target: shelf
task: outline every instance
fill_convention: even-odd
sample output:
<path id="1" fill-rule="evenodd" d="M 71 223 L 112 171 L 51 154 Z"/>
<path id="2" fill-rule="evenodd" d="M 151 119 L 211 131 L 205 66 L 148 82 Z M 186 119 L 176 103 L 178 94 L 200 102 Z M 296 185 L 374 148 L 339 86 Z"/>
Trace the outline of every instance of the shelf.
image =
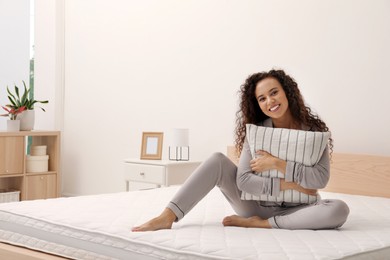
<path id="1" fill-rule="evenodd" d="M 46 172 L 26 172 L 26 176 L 30 176 L 41 175 L 56 174 L 58 172 L 54 171 L 50 171 Z"/>
<path id="2" fill-rule="evenodd" d="M 8 132 L 0 131 L 0 189 L 16 189 L 20 191 L 20 196 L 21 200 L 28 200 L 54 198 L 60 196 L 61 181 L 60 168 L 60 131 L 50 131 L 34 130 L 30 131 Z M 27 157 L 30 152 L 28 148 L 29 145 L 33 146 L 38 145 L 46 145 L 46 153 L 49 157 L 48 164 L 48 171 L 44 172 L 26 172 L 27 168 Z"/>
<path id="3" fill-rule="evenodd" d="M 37 130 L 34 130 L 30 131 L 24 131 L 14 132 L 0 131 L 1 136 L 58 136 L 60 133 L 60 131 L 47 131 Z"/>
<path id="4" fill-rule="evenodd" d="M 1 176 L 0 174 L 0 178 L 7 178 L 18 177 L 22 177 L 25 175 L 23 174 L 2 174 Z"/>

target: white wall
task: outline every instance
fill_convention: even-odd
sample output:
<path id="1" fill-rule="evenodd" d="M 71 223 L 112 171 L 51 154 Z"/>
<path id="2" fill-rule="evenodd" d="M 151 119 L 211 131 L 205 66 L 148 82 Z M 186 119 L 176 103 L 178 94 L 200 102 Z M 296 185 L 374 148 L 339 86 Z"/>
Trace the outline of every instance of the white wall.
<path id="1" fill-rule="evenodd" d="M 36 109 L 35 116 L 35 122 L 34 129 L 56 130 L 60 129 L 55 125 L 56 99 L 56 92 L 57 88 L 56 74 L 57 62 L 63 63 L 63 61 L 57 61 L 57 37 L 57 27 L 58 29 L 57 21 L 56 4 L 61 1 L 43 0 L 35 0 L 35 24 L 34 28 L 35 40 L 35 59 L 34 98 L 37 100 L 49 100 L 49 104 L 38 104 L 38 106 L 43 107 L 46 111 L 45 113 L 40 109 Z"/>
<path id="2" fill-rule="evenodd" d="M 390 93 L 387 78 L 390 68 L 390 2 L 383 0 L 312 1 L 259 1 L 193 0 L 189 1 L 171 0 L 164 1 L 88 0 L 66 0 L 65 7 L 65 90 L 63 142 L 63 182 L 65 194 L 89 194 L 124 190 L 123 171 L 123 158 L 139 157 L 142 131 L 162 131 L 166 133 L 173 127 L 185 127 L 190 129 L 191 160 L 203 160 L 215 151 L 225 151 L 226 145 L 232 144 L 238 89 L 249 74 L 274 67 L 283 68 L 297 80 L 304 96 L 313 109 L 318 112 L 331 128 L 335 142 L 335 151 L 390 155 L 390 140 L 387 133 L 390 126 L 388 97 Z M 163 158 L 167 157 L 168 147 L 165 143 Z"/>
<path id="3" fill-rule="evenodd" d="M 14 94 L 14 85 L 23 88 L 23 84 L 22 81 L 25 81 L 28 87 L 29 81 L 30 63 L 30 27 L 30 7 L 29 0 L 20 0 L 16 1 L 12 0 L 0 0 L 0 30 L 1 34 L 0 47 L 0 106 L 4 106 L 9 103 L 7 91 L 7 85 Z M 5 130 L 8 117 L 0 117 L 0 130 Z M 0 115 L 7 113 L 0 107 Z"/>

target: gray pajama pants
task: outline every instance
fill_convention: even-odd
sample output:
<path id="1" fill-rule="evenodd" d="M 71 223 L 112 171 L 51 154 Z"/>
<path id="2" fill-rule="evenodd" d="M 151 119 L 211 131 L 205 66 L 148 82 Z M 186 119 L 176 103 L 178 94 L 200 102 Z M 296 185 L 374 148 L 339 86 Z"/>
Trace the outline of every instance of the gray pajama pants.
<path id="1" fill-rule="evenodd" d="M 245 217 L 258 216 L 263 219 L 267 219 L 273 228 L 294 229 L 330 229 L 337 228 L 343 225 L 346 220 L 349 213 L 349 208 L 342 200 L 322 200 L 312 204 L 304 204 L 296 206 L 281 206 L 276 204 L 268 206 L 262 205 L 260 201 L 250 200 L 241 200 L 241 191 L 237 188 L 236 180 L 237 166 L 232 162 L 223 153 L 215 153 L 209 159 L 205 161 L 193 172 L 170 202 L 167 207 L 171 209 L 177 217 L 177 222 L 181 219 L 212 189 L 216 186 L 218 186 L 236 213 L 240 216 Z"/>

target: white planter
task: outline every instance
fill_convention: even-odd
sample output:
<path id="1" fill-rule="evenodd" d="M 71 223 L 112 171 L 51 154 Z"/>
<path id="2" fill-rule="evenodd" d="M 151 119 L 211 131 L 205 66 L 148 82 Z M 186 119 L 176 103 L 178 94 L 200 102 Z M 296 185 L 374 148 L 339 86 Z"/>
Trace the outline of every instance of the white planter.
<path id="1" fill-rule="evenodd" d="M 20 120 L 7 120 L 7 131 L 10 132 L 15 132 L 20 131 Z"/>
<path id="2" fill-rule="evenodd" d="M 35 116 L 35 110 L 26 110 L 17 116 L 17 119 L 21 120 L 20 121 L 20 130 L 25 131 L 29 131 L 33 129 L 34 128 Z"/>

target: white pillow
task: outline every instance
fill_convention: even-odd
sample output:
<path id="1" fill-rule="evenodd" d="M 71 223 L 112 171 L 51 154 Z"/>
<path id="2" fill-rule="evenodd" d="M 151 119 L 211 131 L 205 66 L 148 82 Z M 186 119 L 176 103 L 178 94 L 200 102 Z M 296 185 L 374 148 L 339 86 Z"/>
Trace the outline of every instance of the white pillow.
<path id="1" fill-rule="evenodd" d="M 246 124 L 246 137 L 248 140 L 252 158 L 256 158 L 256 151 L 261 150 L 266 151 L 274 156 L 287 161 L 293 161 L 308 166 L 313 166 L 319 161 L 327 145 L 330 134 L 329 132 L 318 132 L 298 130 L 281 128 L 277 128 L 258 126 L 251 124 Z M 278 202 L 309 203 L 316 202 L 319 198 L 319 196 L 314 196 L 299 192 L 295 190 L 280 191 L 279 196 L 264 195 L 258 196 L 242 192 L 241 199 L 246 200 L 256 200 Z M 284 176 L 282 173 L 274 169 L 270 170 L 258 173 L 256 173 L 263 177 L 278 177 L 280 178 Z"/>

